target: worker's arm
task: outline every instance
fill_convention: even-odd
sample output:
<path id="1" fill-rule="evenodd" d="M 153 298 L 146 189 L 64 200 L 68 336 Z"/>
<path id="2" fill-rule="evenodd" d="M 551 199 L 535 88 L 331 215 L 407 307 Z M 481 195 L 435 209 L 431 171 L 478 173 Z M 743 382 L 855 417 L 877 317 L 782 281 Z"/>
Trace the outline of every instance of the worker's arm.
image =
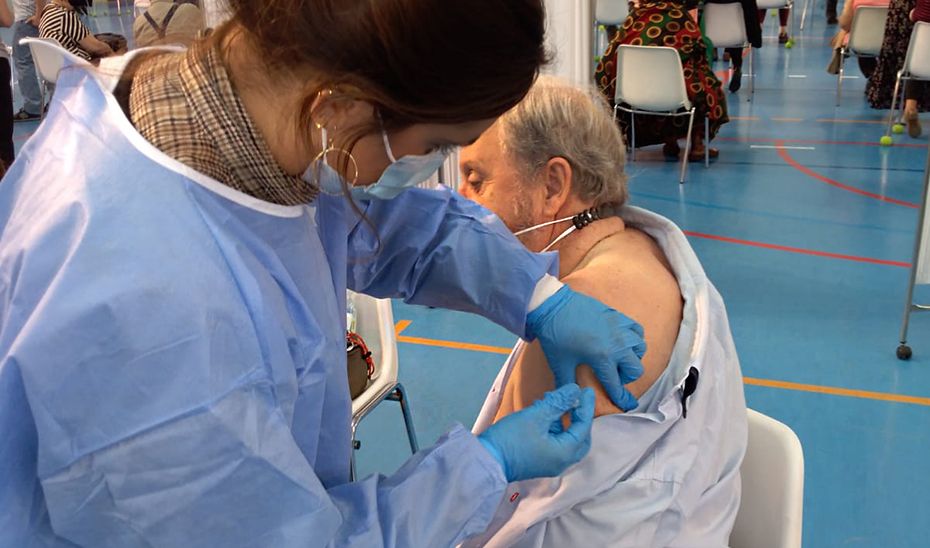
<path id="1" fill-rule="evenodd" d="M 190 244 L 200 259 L 178 261 L 198 267 L 181 277 L 175 264 L 144 274 L 138 255 L 130 258 L 120 239 L 99 247 L 73 237 L 65 247 L 48 245 L 45 237 L 34 246 L 7 246 L 0 254 L 0 272 L 18 269 L 14 285 L 0 288 L 0 372 L 18 377 L 22 402 L 17 422 L 34 424 L 37 448 L 23 474 L 36 473 L 41 483 L 41 501 L 56 535 L 78 546 L 109 547 L 141 546 L 310 547 L 450 546 L 485 528 L 507 485 L 502 467 L 472 434 L 458 427 L 436 445 L 417 454 L 392 477 L 372 476 L 354 484 L 324 485 L 316 473 L 317 454 L 344 454 L 347 473 L 349 448 L 348 422 L 321 420 L 326 372 L 318 361 L 293 363 L 289 353 L 264 350 L 277 331 L 264 332 L 243 302 L 240 288 L 209 252 L 211 240 Z M 74 215 L 59 221 L 46 237 L 54 239 L 84 228 L 85 217 Z M 50 275 L 47 264 L 66 260 L 67 266 Z M 327 393 L 332 405 L 349 404 Z M 21 249 L 42 250 L 23 259 Z M 293 431 L 310 428 L 298 441 Z M 273 307 L 276 300 L 259 301 Z"/>
<path id="2" fill-rule="evenodd" d="M 369 223 L 356 219 L 349 236 L 348 285 L 351 289 L 377 297 L 401 297 L 407 302 L 477 313 L 488 318 L 520 336 L 526 335 L 527 315 L 536 286 L 547 272 L 554 274 L 557 270 L 555 254 L 540 255 L 529 252 L 510 232 L 496 216 L 480 206 L 446 189 L 432 190 L 412 188 L 391 200 L 375 200 L 362 204 Z"/>

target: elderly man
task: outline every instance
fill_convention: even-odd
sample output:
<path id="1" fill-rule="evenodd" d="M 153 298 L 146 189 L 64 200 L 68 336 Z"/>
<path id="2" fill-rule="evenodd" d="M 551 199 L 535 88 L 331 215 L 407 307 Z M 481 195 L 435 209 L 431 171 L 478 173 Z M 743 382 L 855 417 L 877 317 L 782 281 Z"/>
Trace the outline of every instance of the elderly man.
<path id="1" fill-rule="evenodd" d="M 465 543 L 469 546 L 726 546 L 739 504 L 740 487 L 739 468 L 746 445 L 746 414 L 741 375 L 722 300 L 710 283 L 682 232 L 670 220 L 628 205 L 622 138 L 602 98 L 551 79 L 541 79 L 521 104 L 502 118 L 475 143 L 462 151 L 463 194 L 493 211 L 534 251 L 555 250 L 559 255 L 561 281 L 618 309 L 643 324 L 648 348 L 642 377 L 626 386 L 639 400 L 639 406 L 626 414 L 612 404 L 585 365 L 577 369 L 578 383 L 595 388 L 597 409 L 590 454 L 561 477 L 512 483 L 488 532 Z M 520 341 L 503 367 L 485 403 L 474 430 L 480 432 L 499 419 L 529 405 L 555 386 L 539 344 Z"/>

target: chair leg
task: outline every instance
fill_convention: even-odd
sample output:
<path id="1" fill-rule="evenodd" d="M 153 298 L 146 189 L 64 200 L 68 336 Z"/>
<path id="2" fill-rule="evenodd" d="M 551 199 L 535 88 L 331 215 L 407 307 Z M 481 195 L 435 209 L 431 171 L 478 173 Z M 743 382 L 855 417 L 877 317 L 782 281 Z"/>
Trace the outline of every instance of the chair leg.
<path id="1" fill-rule="evenodd" d="M 631 111 L 631 119 L 630 123 L 631 137 L 630 160 L 635 162 L 635 148 L 636 150 L 635 141 L 635 114 Z"/>
<path id="2" fill-rule="evenodd" d="M 704 140 L 705 162 L 705 167 L 709 167 L 709 151 L 710 147 L 709 134 L 709 116 L 705 114 L 704 121 L 704 134 L 705 136 Z"/>
<path id="3" fill-rule="evenodd" d="M 412 453 L 416 453 L 419 449 L 414 426 L 407 396 L 405 390 L 401 384 L 397 383 L 393 392 L 386 398 L 390 400 L 399 402 L 404 420 L 410 446 Z"/>
<path id="4" fill-rule="evenodd" d="M 899 73 L 896 79 L 892 101 L 891 108 L 889 112 L 888 121 L 885 135 L 889 137 L 892 133 L 892 127 L 894 123 L 896 107 L 898 98 L 902 75 Z"/>
<path id="5" fill-rule="evenodd" d="M 350 459 L 350 468 L 349 473 L 351 482 L 356 480 L 356 452 L 360 446 L 356 438 L 356 431 L 359 423 L 353 419 L 351 425 L 351 436 Z"/>
<path id="6" fill-rule="evenodd" d="M 684 184 L 686 176 L 687 168 L 689 161 L 691 148 L 694 117 L 696 109 L 692 107 L 690 113 L 688 131 L 686 137 L 686 145 L 683 154 L 680 172 L 680 184 Z"/>
<path id="7" fill-rule="evenodd" d="M 842 82 L 844 73 L 846 54 L 845 48 L 841 50 L 840 57 L 840 62 L 839 71 L 837 77 L 836 105 L 836 106 L 840 106 L 841 102 Z"/>

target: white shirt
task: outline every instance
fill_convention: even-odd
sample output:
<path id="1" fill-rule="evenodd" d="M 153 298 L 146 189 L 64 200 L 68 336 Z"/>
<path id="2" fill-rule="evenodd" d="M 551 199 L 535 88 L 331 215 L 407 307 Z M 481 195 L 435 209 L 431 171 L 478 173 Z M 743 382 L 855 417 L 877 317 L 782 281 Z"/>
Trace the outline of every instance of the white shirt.
<path id="1" fill-rule="evenodd" d="M 684 304 L 682 325 L 667 369 L 641 399 L 637 409 L 629 413 L 602 416 L 594 420 L 591 453 L 560 477 L 511 483 L 487 533 L 464 542 L 463 546 L 565 547 L 569 546 L 692 547 L 726 546 L 739 507 L 740 489 L 739 469 L 747 443 L 746 411 L 741 373 L 722 298 L 711 284 L 683 233 L 670 220 L 638 208 L 627 207 L 622 216 L 626 223 L 648 233 L 663 250 L 678 280 Z M 473 429 L 477 434 L 488 427 L 495 416 L 516 358 L 524 348 L 521 340 L 501 370 Z M 691 370 L 697 371 L 697 387 L 686 401 L 687 417 L 683 412 L 682 393 Z"/>
<path id="2" fill-rule="evenodd" d="M 31 17 L 35 14 L 35 0 L 13 0 L 12 4 L 13 8 L 14 18 L 15 21 L 22 21 Z"/>

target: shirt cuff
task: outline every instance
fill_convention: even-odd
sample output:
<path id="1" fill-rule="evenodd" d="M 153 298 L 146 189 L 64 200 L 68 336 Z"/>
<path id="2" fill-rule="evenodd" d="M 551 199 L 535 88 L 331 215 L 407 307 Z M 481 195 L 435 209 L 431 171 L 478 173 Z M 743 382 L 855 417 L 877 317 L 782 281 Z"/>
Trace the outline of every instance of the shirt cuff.
<path id="1" fill-rule="evenodd" d="M 537 283 L 531 296 L 527 311 L 528 314 L 533 311 L 541 305 L 546 300 L 562 288 L 565 285 L 555 277 L 549 274 L 545 274 Z"/>

